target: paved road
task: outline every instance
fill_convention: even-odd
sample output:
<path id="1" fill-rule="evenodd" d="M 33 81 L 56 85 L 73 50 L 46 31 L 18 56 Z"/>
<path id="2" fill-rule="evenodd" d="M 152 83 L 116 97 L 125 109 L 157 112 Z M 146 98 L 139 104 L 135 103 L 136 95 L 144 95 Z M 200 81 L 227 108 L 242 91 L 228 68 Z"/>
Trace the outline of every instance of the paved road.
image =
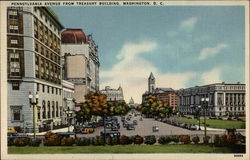
<path id="1" fill-rule="evenodd" d="M 132 120 L 137 120 L 138 124 L 139 125 L 135 125 L 135 130 L 128 130 L 122 126 L 121 118 L 119 116 L 118 119 L 119 122 L 121 127 L 120 127 L 119 131 L 121 134 L 122 135 L 130 136 L 137 135 L 143 136 L 154 135 L 158 137 L 158 136 L 167 135 L 198 135 L 203 136 L 204 134 L 204 130 L 196 130 L 194 131 L 178 127 L 174 126 L 158 121 L 155 120 L 151 118 L 143 118 L 143 121 L 139 121 L 140 116 L 135 117 L 133 116 L 130 121 L 127 122 L 131 123 L 134 121 Z M 96 135 L 100 135 L 100 132 L 104 130 L 103 127 L 100 127 L 96 128 L 94 133 L 90 134 L 77 134 L 77 137 L 95 137 Z M 207 130 L 207 135 L 224 134 L 226 134 L 225 130 L 220 129 L 216 130 L 214 129 L 210 129 L 212 130 Z M 153 132 L 152 129 L 153 126 L 159 126 L 159 131 L 157 132 Z M 245 131 L 243 131 L 242 134 L 245 135 Z"/>

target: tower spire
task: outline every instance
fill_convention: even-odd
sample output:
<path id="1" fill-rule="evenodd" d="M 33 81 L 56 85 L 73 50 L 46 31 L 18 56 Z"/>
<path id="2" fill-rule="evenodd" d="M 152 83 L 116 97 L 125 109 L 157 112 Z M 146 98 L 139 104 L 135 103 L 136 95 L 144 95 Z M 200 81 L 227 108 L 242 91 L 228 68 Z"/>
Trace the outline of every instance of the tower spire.
<path id="1" fill-rule="evenodd" d="M 153 92 L 155 88 L 155 78 L 152 72 L 151 72 L 149 77 L 148 80 L 148 89 L 149 93 L 153 93 Z"/>

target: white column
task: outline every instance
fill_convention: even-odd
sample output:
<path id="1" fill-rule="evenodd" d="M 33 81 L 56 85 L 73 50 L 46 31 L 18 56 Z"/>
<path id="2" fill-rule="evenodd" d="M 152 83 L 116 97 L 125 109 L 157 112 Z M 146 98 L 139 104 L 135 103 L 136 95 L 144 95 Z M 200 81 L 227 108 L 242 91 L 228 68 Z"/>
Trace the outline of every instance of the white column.
<path id="1" fill-rule="evenodd" d="M 226 106 L 226 93 L 224 91 L 223 96 L 223 105 Z"/>
<path id="2" fill-rule="evenodd" d="M 214 105 L 217 106 L 217 92 L 215 92 L 214 95 Z"/>

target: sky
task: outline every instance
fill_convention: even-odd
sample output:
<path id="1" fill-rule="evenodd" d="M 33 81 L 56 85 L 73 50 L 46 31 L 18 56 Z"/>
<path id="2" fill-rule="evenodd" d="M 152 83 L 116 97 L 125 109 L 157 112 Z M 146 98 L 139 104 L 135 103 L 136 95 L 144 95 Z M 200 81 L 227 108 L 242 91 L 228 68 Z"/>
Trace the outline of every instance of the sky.
<path id="1" fill-rule="evenodd" d="M 111 88 L 117 88 L 121 85 L 127 103 L 132 96 L 136 103 L 141 103 L 141 97 L 144 92 L 148 90 L 147 79 L 152 71 L 156 79 L 156 87 L 160 87 L 177 89 L 221 82 L 232 83 L 245 83 L 244 68 L 245 64 L 244 35 L 244 7 L 240 6 L 145 6 L 123 6 L 113 7 L 109 6 L 65 7 L 51 7 L 58 16 L 62 24 L 67 28 L 82 28 L 85 34 L 92 34 L 94 40 L 99 47 L 100 71 L 100 90 L 107 86 L 111 86 Z"/>

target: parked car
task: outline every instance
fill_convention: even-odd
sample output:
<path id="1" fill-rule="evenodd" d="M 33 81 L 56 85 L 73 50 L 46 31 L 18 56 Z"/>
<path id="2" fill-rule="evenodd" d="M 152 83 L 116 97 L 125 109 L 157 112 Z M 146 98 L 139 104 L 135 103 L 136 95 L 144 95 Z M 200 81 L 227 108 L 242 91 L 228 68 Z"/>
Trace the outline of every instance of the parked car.
<path id="1" fill-rule="evenodd" d="M 73 132 L 77 133 L 81 133 L 83 129 L 83 126 L 74 126 Z"/>
<path id="2" fill-rule="evenodd" d="M 81 133 L 86 134 L 93 133 L 95 130 L 93 127 L 86 125 L 84 126 L 83 127 L 83 128 L 81 132 Z"/>
<path id="3" fill-rule="evenodd" d="M 103 133 L 105 132 L 100 132 L 100 136 L 102 137 L 106 136 L 104 137 L 110 137 L 108 136 L 113 137 L 120 137 L 120 132 L 116 131 L 106 131 L 106 134 Z"/>
<path id="4" fill-rule="evenodd" d="M 135 130 L 135 128 L 133 124 L 128 124 L 127 126 L 127 130 Z"/>
<path id="5" fill-rule="evenodd" d="M 131 118 L 127 117 L 126 120 L 129 121 L 130 121 Z"/>
<path id="6" fill-rule="evenodd" d="M 137 120 L 133 120 L 133 124 L 136 125 L 138 124 Z"/>
<path id="7" fill-rule="evenodd" d="M 192 124 L 189 129 L 192 130 L 197 130 L 197 129 L 196 125 Z"/>

